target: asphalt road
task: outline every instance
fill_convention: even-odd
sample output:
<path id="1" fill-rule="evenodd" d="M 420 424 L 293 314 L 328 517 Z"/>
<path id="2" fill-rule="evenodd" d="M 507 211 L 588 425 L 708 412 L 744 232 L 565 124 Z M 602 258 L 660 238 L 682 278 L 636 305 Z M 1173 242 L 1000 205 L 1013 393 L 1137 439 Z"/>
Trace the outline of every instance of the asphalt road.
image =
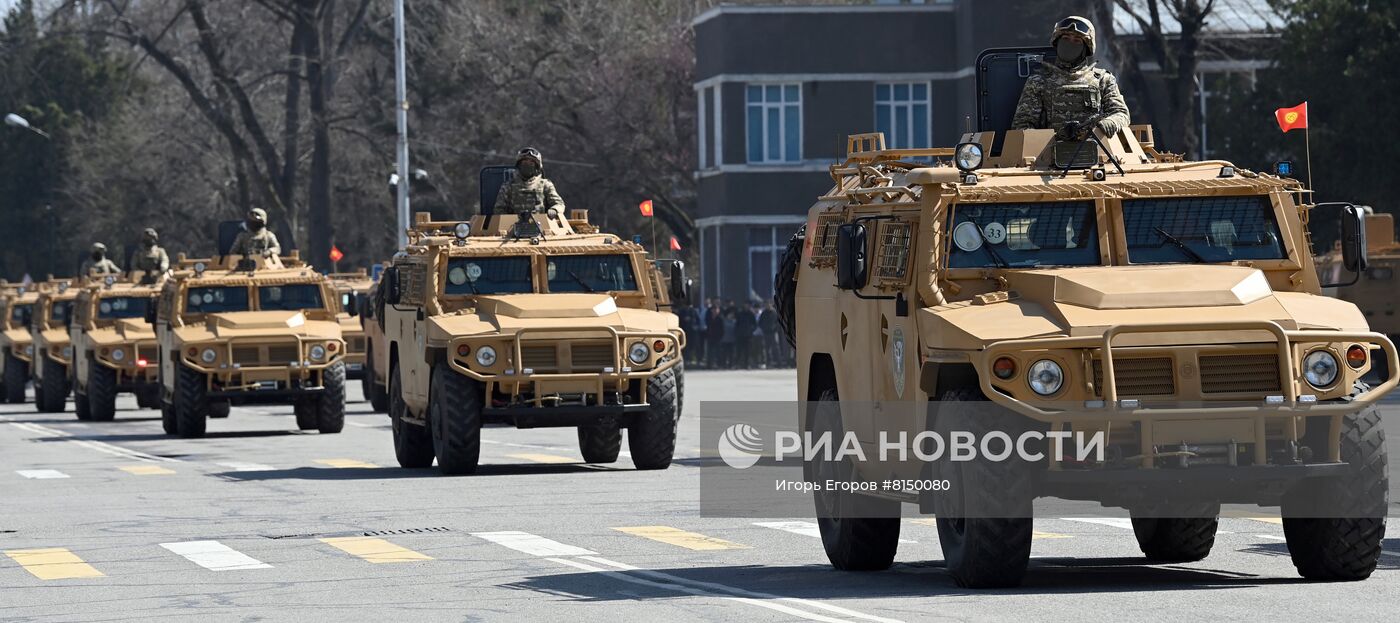
<path id="1" fill-rule="evenodd" d="M 342 435 L 299 434 L 287 407 L 236 408 L 229 419 L 211 421 L 207 439 L 181 440 L 162 435 L 158 415 L 123 397 L 115 423 L 81 423 L 69 414 L 37 414 L 31 404 L 0 407 L 0 621 L 93 621 L 132 620 L 461 621 L 760 621 L 1097 620 L 1371 620 L 1400 608 L 1400 525 L 1392 521 L 1381 567 L 1368 582 L 1314 585 L 1297 579 L 1276 519 L 1225 518 L 1212 556 L 1197 564 L 1145 565 L 1125 519 L 1038 518 L 1031 571 L 1020 589 L 974 592 L 958 589 L 943 570 L 935 527 L 920 519 L 904 519 L 897 565 L 882 573 L 843 573 L 830 569 L 807 516 L 786 521 L 706 518 L 697 513 L 700 400 L 792 400 L 796 384 L 792 371 L 690 372 L 677 463 L 664 472 L 634 472 L 625 456 L 612 466 L 583 465 L 572 430 L 487 429 L 479 475 L 455 478 L 395 467 L 388 422 L 353 395 L 348 425 Z M 1400 423 L 1400 404 L 1390 402 L 1384 414 L 1393 432 Z"/>

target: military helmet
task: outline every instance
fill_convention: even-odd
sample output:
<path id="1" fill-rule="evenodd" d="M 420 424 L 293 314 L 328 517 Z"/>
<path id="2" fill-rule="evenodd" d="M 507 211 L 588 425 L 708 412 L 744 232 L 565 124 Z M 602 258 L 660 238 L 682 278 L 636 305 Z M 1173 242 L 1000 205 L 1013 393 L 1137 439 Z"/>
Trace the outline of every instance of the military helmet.
<path id="1" fill-rule="evenodd" d="M 94 242 L 90 250 L 95 253 L 106 253 L 107 249 L 104 243 L 98 242 Z"/>
<path id="2" fill-rule="evenodd" d="M 1092 23 L 1086 18 L 1079 16 L 1069 16 L 1056 23 L 1052 31 L 1050 45 L 1054 46 L 1062 35 L 1069 33 L 1076 33 L 1084 38 L 1088 55 L 1093 55 L 1095 48 L 1095 29 Z"/>
<path id="3" fill-rule="evenodd" d="M 154 228 L 146 228 L 143 232 L 142 236 L 143 240 L 148 240 L 154 242 L 159 241 L 159 236 L 157 232 Z"/>
<path id="4" fill-rule="evenodd" d="M 255 221 L 267 225 L 267 214 L 265 210 L 261 208 L 252 208 L 249 212 L 247 218 L 251 221 Z"/>
<path id="5" fill-rule="evenodd" d="M 518 152 L 515 164 L 518 166 L 521 161 L 528 159 L 533 159 L 542 171 L 543 169 L 543 162 L 541 153 L 536 149 L 532 147 L 524 147 Z"/>

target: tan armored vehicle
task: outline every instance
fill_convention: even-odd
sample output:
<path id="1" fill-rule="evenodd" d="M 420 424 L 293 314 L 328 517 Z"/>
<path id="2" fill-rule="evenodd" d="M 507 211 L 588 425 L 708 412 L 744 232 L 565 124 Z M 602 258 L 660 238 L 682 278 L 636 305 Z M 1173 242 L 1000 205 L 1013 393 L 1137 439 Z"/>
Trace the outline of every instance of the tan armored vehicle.
<path id="1" fill-rule="evenodd" d="M 686 295 L 682 266 L 673 263 L 670 293 L 663 289 L 663 277 L 640 245 L 600 232 L 587 223 L 586 211 L 576 210 L 567 218 L 553 210 L 549 214 L 477 216 L 469 222 L 428 222 L 426 213 L 417 216 L 406 252 L 396 257 L 381 281 L 383 306 L 377 311 L 388 349 L 390 411 L 398 460 L 405 467 L 429 467 L 435 456 L 444 474 L 472 473 L 477 468 L 482 424 L 499 423 L 522 427 L 576 427 L 584 460 L 593 464 L 616 461 L 625 428 L 633 464 L 640 469 L 664 469 L 672 462 L 683 383 L 681 351 L 686 339 L 669 307 L 670 298 Z"/>
<path id="2" fill-rule="evenodd" d="M 78 290 L 71 313 L 70 336 L 73 349 L 72 370 L 75 413 L 80 420 L 107 421 L 114 419 L 117 394 L 127 392 L 134 394 L 140 408 L 155 409 L 160 407 L 158 378 L 159 360 L 155 331 L 148 317 L 154 311 L 160 284 L 141 285 L 129 282 L 120 282 L 110 277 L 100 282 L 92 282 Z"/>
<path id="3" fill-rule="evenodd" d="M 380 295 L 379 285 L 377 281 L 360 301 L 361 305 L 359 320 L 365 339 L 365 370 L 361 377 L 362 393 L 376 412 L 387 413 L 389 408 L 388 379 L 388 349 L 385 342 L 383 328 L 377 318 L 378 310 L 383 305 L 375 303 Z"/>
<path id="4" fill-rule="evenodd" d="M 365 269 L 356 272 L 342 273 L 332 273 L 328 275 L 337 292 L 342 310 L 337 318 L 341 326 L 343 338 L 346 343 L 345 364 L 348 379 L 362 379 L 366 369 L 366 349 L 367 345 L 364 330 L 358 317 L 373 282 Z"/>
<path id="5" fill-rule="evenodd" d="M 33 344 L 30 328 L 33 317 L 33 308 L 38 299 L 41 286 L 37 285 L 32 287 L 18 286 L 7 287 L 3 300 L 3 309 L 0 315 L 0 328 L 4 328 L 0 337 L 0 381 L 3 385 L 3 401 L 13 404 L 24 403 L 26 387 L 30 378 L 30 367 L 33 356 Z"/>
<path id="6" fill-rule="evenodd" d="M 1386 450 L 1376 401 L 1396 386 L 1394 372 L 1373 388 L 1360 381 L 1380 356 L 1395 370 L 1396 349 L 1351 303 L 1323 297 L 1309 244 L 1309 194 L 1294 180 L 1243 170 L 1223 161 L 1187 162 L 1155 150 L 1147 126 L 1079 142 L 1056 140 L 1056 130 L 1009 131 L 1009 111 L 1005 125 L 966 135 L 956 150 L 886 150 L 882 134 L 852 136 L 847 160 L 830 168 L 834 186 L 811 207 L 805 229 L 793 239 L 777 279 L 777 306 L 797 349 L 800 398 L 810 402 L 800 423 L 809 434 L 851 434 L 874 453 L 882 433 L 994 439 L 1032 433 L 1104 433 L 1104 453 L 1052 455 L 1042 444 L 1039 460 L 998 460 L 987 450 L 968 461 L 858 461 L 816 453 L 804 467 L 815 481 L 846 474 L 856 481 L 921 480 L 930 486 L 874 492 L 814 491 L 822 539 L 832 565 L 846 570 L 889 567 L 898 543 L 900 501 L 935 514 L 948 571 L 964 587 L 1010 586 L 1021 582 L 1030 553 L 1033 498 L 1083 500 L 1130 510 L 1139 546 L 1152 561 L 1191 561 L 1209 555 L 1221 503 L 1281 506 L 1288 549 L 1301 576 L 1342 581 L 1368 577 L 1380 555 L 1387 496 Z M 1345 269 L 1364 266 L 1360 210 L 1343 206 Z M 956 167 L 927 161 L 951 156 Z"/>
<path id="7" fill-rule="evenodd" d="M 226 256 L 219 260 L 184 260 L 161 290 L 155 323 L 160 353 L 161 410 L 166 433 L 198 438 L 205 433 L 207 417 L 227 416 L 230 404 L 293 404 L 298 428 L 336 434 L 343 429 L 345 406 L 345 346 L 337 316 L 340 312 L 336 290 L 327 279 L 293 256 L 255 259 Z"/>
<path id="8" fill-rule="evenodd" d="M 52 287 L 41 292 L 33 308 L 33 321 L 30 326 L 34 353 L 34 359 L 31 370 L 34 387 L 36 409 L 40 412 L 52 413 L 61 412 L 66 408 L 66 401 L 71 389 L 69 369 L 73 352 L 68 331 L 72 308 L 79 289 L 69 281 L 53 282 Z"/>

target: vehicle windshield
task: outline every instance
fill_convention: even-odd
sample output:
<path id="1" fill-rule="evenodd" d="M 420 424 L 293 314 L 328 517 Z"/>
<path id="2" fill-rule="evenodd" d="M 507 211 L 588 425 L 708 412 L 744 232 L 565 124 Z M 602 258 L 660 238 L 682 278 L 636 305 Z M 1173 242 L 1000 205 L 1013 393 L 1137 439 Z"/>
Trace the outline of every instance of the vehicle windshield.
<path id="1" fill-rule="evenodd" d="M 952 268 L 1025 268 L 1047 266 L 1079 266 L 1100 264 L 1096 216 L 1092 201 L 1073 202 L 980 204 L 958 204 L 953 209 L 951 228 L 953 241 L 948 266 Z"/>
<path id="2" fill-rule="evenodd" d="M 187 303 L 186 308 L 186 313 L 212 313 L 249 311 L 249 296 L 248 289 L 243 286 L 225 286 L 223 287 L 198 287 L 189 289 L 186 298 Z"/>
<path id="3" fill-rule="evenodd" d="M 16 324 L 27 328 L 30 326 L 32 317 L 32 304 L 17 304 L 12 307 L 10 314 L 11 321 Z"/>
<path id="4" fill-rule="evenodd" d="M 320 310 L 325 308 L 320 286 L 316 284 L 287 284 L 275 286 L 262 286 L 258 287 L 259 309 L 263 311 L 285 311 Z"/>
<path id="5" fill-rule="evenodd" d="M 627 291 L 636 290 L 637 286 L 630 256 L 623 254 L 611 254 L 609 255 L 590 255 L 556 256 L 547 258 L 548 290 L 553 293 Z"/>
<path id="6" fill-rule="evenodd" d="M 1123 216 L 1130 264 L 1160 263 L 1208 263 L 1240 260 L 1285 259 L 1287 255 L 1269 199 L 1265 196 L 1238 197 L 1155 198 L 1123 201 Z"/>
<path id="7" fill-rule="evenodd" d="M 460 295 L 528 293 L 533 291 L 530 257 L 467 257 L 465 258 L 452 258 L 448 264 L 445 294 Z"/>
<path id="8" fill-rule="evenodd" d="M 150 297 L 113 297 L 101 299 L 97 306 L 98 318 L 103 319 L 141 318 L 145 316 L 151 302 Z"/>
<path id="9" fill-rule="evenodd" d="M 68 301 L 59 301 L 53 302 L 51 306 L 49 319 L 51 326 L 56 326 L 61 325 L 66 322 L 71 312 L 74 302 L 70 300 Z"/>

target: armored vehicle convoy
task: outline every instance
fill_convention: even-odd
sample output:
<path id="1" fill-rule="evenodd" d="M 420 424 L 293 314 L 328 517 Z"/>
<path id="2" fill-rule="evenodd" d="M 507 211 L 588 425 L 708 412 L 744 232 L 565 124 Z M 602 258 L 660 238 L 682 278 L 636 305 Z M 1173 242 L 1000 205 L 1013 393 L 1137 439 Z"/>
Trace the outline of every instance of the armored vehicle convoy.
<path id="1" fill-rule="evenodd" d="M 342 336 L 346 343 L 346 352 L 343 358 L 348 379 L 363 379 L 366 368 L 366 348 L 367 344 L 364 330 L 358 317 L 363 304 L 373 283 L 366 270 L 362 269 L 356 272 L 344 273 L 332 273 L 328 275 L 337 293 L 340 303 L 341 312 L 337 317 L 342 329 Z"/>
<path id="2" fill-rule="evenodd" d="M 30 328 L 33 316 L 33 308 L 38 299 L 40 286 L 11 286 L 6 288 L 0 313 L 0 352 L 0 381 L 3 385 L 3 392 L 0 396 L 6 403 L 19 404 L 25 402 L 25 393 L 30 377 L 30 367 L 33 356 L 33 344 Z"/>
<path id="3" fill-rule="evenodd" d="M 100 282 L 92 281 L 79 289 L 71 313 L 70 338 L 73 349 L 72 370 L 75 413 L 80 420 L 107 421 L 114 419 L 116 398 L 119 393 L 128 392 L 135 395 L 139 407 L 153 409 L 160 407 L 158 377 L 159 359 L 154 328 L 147 317 L 155 307 L 161 285 L 124 282 L 109 277 Z"/>
<path id="4" fill-rule="evenodd" d="M 798 352 L 799 397 L 809 402 L 799 421 L 808 433 L 850 435 L 873 452 L 882 439 L 931 432 L 946 440 L 961 434 L 983 441 L 1040 433 L 1018 459 L 983 447 L 968 460 L 865 460 L 815 453 L 804 466 L 808 478 L 929 482 L 929 486 L 893 489 L 841 487 L 813 491 L 822 541 L 832 565 L 842 569 L 888 568 L 898 546 L 900 501 L 934 513 L 948 571 L 962 587 L 994 587 L 1020 584 L 1029 560 L 1034 497 L 1087 501 L 1128 510 L 1141 550 L 1153 561 L 1192 561 L 1209 555 L 1223 502 L 1281 507 L 1288 550 L 1300 575 L 1315 580 L 1355 580 L 1370 576 L 1381 552 L 1387 499 L 1386 448 L 1376 401 L 1396 386 L 1396 348 L 1352 303 L 1324 297 L 1309 245 L 1309 222 L 1340 207 L 1345 271 L 1366 265 L 1360 211 L 1353 206 L 1313 206 L 1299 182 L 1214 161 L 1190 162 L 1155 149 L 1150 128 L 1141 126 L 1076 142 L 1058 139 L 1058 130 L 1009 130 L 1010 107 L 979 99 L 981 129 L 965 136 L 955 150 L 890 150 L 880 134 L 851 136 L 846 160 L 830 168 L 834 186 L 811 207 L 806 226 L 790 243 L 776 282 L 776 304 Z M 1000 67 L 980 62 L 978 94 L 1019 93 L 1017 53 Z M 1103 452 L 1053 454 L 1045 447 L 1050 433 L 1100 437 Z M 1374 387 L 1361 382 L 1379 356 L 1392 372 Z"/>
<path id="5" fill-rule="evenodd" d="M 435 457 L 442 472 L 461 475 L 477 470 L 482 424 L 501 423 L 522 427 L 576 427 L 583 458 L 592 464 L 616 461 L 625 428 L 632 461 L 638 469 L 665 469 L 672 461 L 683 388 L 681 350 L 686 342 L 675 315 L 667 311 L 672 297 L 686 296 L 683 266 L 672 264 L 670 291 L 663 289 L 663 277 L 640 245 L 599 231 L 587 223 L 587 211 L 574 210 L 568 218 L 553 209 L 547 214 L 476 216 L 469 222 L 430 222 L 427 214 L 416 215 L 406 252 L 396 257 L 380 282 L 382 306 L 375 313 L 387 343 L 390 408 L 397 458 L 403 467 L 430 467 Z"/>
<path id="6" fill-rule="evenodd" d="M 64 411 L 71 388 L 69 369 L 72 359 L 73 350 L 69 338 L 68 327 L 74 302 L 78 291 L 69 281 L 57 281 L 52 287 L 41 292 L 33 307 L 33 320 L 30 325 L 34 354 L 34 359 L 31 368 L 36 408 L 39 412 L 54 413 Z"/>
<path id="7" fill-rule="evenodd" d="M 344 342 L 337 317 L 340 312 L 337 293 L 328 280 L 292 255 L 285 257 L 244 258 L 227 255 L 215 260 L 181 260 L 179 269 L 163 284 L 154 319 L 160 354 L 161 407 L 165 432 L 183 437 L 201 437 L 206 431 L 207 416 L 227 416 L 230 404 L 293 404 L 298 428 L 338 434 L 344 427 L 345 399 Z"/>

